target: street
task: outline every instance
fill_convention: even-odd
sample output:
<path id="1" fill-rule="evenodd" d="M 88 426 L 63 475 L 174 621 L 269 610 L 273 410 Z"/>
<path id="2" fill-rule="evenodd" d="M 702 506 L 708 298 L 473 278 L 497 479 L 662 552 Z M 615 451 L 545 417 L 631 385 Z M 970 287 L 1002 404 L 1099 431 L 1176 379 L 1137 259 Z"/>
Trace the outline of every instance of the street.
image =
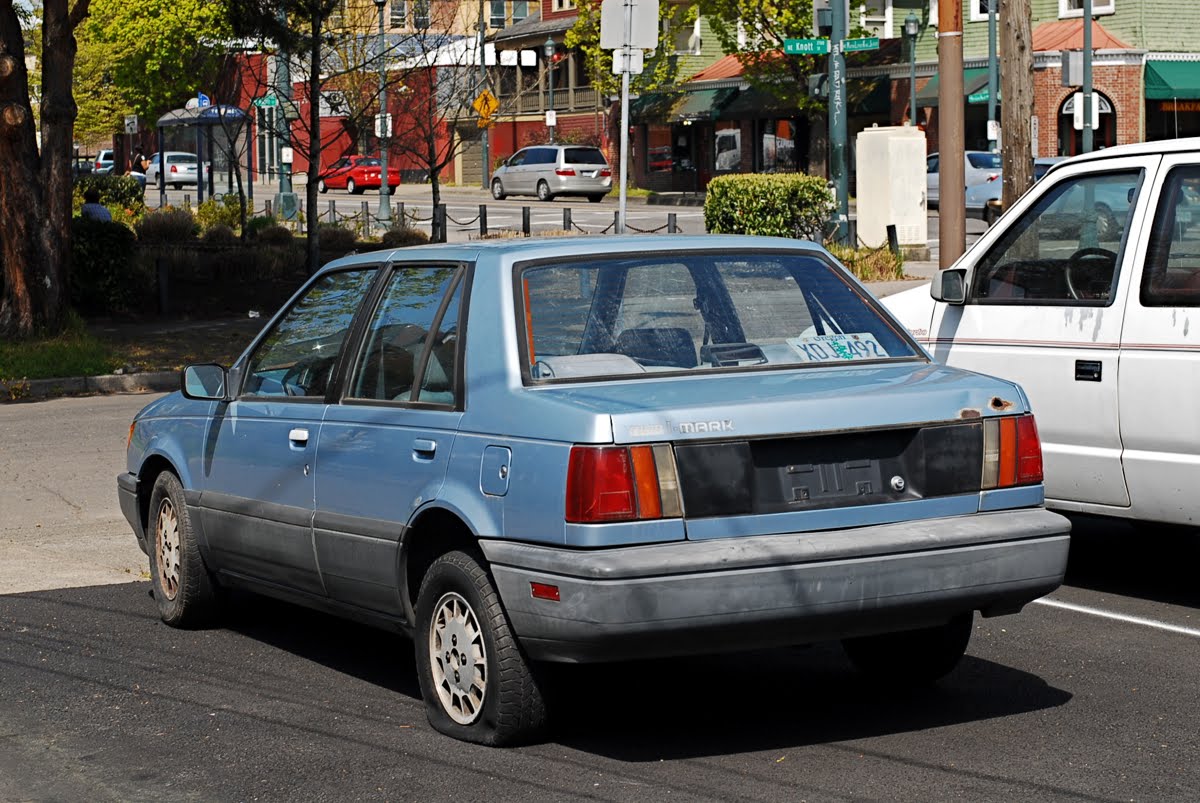
<path id="1" fill-rule="evenodd" d="M 505 751 L 458 743 L 435 733 L 426 722 L 407 640 L 278 603 L 237 596 L 221 626 L 203 631 L 177 631 L 160 623 L 145 575 L 146 563 L 116 505 L 115 476 L 124 466 L 124 440 L 131 415 L 154 396 L 109 396 L 0 406 L 0 474 L 0 800 L 290 799 L 325 800 L 601 799 L 606 800 L 1200 800 L 1195 712 L 1200 706 L 1200 597 L 1190 569 L 1200 557 L 1198 536 L 1166 529 L 1077 523 L 1067 585 L 1014 618 L 978 619 L 966 660 L 937 688 L 915 692 L 875 690 L 854 674 L 835 645 L 647 663 L 562 669 L 552 674 L 557 727 L 549 742 Z"/>

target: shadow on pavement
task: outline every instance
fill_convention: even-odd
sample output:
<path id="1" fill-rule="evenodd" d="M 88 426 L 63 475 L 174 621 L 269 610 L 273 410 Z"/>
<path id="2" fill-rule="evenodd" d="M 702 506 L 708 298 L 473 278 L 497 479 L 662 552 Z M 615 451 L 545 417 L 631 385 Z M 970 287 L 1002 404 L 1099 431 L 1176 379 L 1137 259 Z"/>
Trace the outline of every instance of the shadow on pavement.
<path id="1" fill-rule="evenodd" d="M 1176 605 L 1200 607 L 1200 586 L 1196 582 L 1196 566 L 1200 564 L 1200 530 L 1156 524 L 1136 523 L 1072 515 L 1072 538 L 1066 584 L 1079 587 Z"/>

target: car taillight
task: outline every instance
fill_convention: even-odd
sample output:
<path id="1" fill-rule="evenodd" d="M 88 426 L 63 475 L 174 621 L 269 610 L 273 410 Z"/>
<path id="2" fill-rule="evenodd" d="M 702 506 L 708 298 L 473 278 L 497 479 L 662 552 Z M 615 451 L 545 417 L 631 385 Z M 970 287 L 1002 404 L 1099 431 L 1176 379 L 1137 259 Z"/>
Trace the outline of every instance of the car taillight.
<path id="1" fill-rule="evenodd" d="M 604 177 L 612 177 L 612 171 L 608 168 L 604 168 L 600 170 L 599 176 Z"/>
<path id="2" fill-rule="evenodd" d="M 1009 416 L 990 419 L 984 422 L 984 460 L 981 487 L 984 490 L 1042 483 L 1043 479 L 1043 465 L 1040 441 L 1034 417 L 1029 414 L 1018 416 Z"/>
<path id="3" fill-rule="evenodd" d="M 556 175 L 561 176 L 576 176 L 576 171 L 572 168 L 559 168 L 555 170 Z"/>
<path id="4" fill-rule="evenodd" d="M 567 475 L 565 513 L 565 520 L 572 523 L 598 523 L 673 518 L 683 515 L 673 451 L 668 443 L 651 446 L 575 446 L 571 450 Z"/>
<path id="5" fill-rule="evenodd" d="M 989 175 L 987 179 L 987 182 L 991 182 L 996 180 L 999 178 L 999 174 L 995 173 L 989 174 Z"/>
<path id="6" fill-rule="evenodd" d="M 102 168 L 102 162 L 98 161 L 97 160 L 94 164 L 94 170 L 98 170 Z"/>
<path id="7" fill-rule="evenodd" d="M 173 173 L 173 174 L 178 172 L 178 169 L 176 165 L 172 164 L 170 167 L 170 171 L 169 172 Z"/>

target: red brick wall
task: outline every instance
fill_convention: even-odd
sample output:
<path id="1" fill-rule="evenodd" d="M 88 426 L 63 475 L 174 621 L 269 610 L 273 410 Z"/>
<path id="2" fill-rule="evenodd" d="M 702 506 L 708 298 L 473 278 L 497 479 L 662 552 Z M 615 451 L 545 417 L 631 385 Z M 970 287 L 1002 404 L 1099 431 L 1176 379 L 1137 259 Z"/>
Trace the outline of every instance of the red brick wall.
<path id="1" fill-rule="evenodd" d="M 1095 91 L 1107 97 L 1112 104 L 1116 118 L 1116 145 L 1141 142 L 1144 105 L 1141 65 L 1095 65 L 1093 69 L 1093 84 Z M 1054 156 L 1059 154 L 1058 115 L 1062 105 L 1069 96 L 1079 89 L 1061 86 L 1061 70 L 1057 68 L 1035 70 L 1034 79 L 1035 104 L 1034 113 L 1039 119 L 1038 156 Z"/>

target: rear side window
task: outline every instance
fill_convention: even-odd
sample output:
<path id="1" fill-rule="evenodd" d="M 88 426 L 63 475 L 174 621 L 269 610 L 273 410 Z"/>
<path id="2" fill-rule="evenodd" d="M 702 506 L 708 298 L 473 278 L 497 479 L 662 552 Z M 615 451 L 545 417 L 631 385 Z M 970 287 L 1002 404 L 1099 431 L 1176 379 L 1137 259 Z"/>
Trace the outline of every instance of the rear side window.
<path id="1" fill-rule="evenodd" d="M 966 158 L 971 167 L 978 169 L 1001 169 L 1001 158 L 999 154 L 987 153 L 969 153 Z"/>
<path id="2" fill-rule="evenodd" d="M 566 164 L 585 164 L 606 165 L 607 163 L 602 152 L 598 149 L 594 148 L 566 148 L 564 159 Z"/>
<path id="3" fill-rule="evenodd" d="M 557 156 L 557 151 L 552 148 L 537 148 L 532 152 L 532 156 L 528 163 L 533 164 L 554 164 Z"/>
<path id="4" fill-rule="evenodd" d="M 173 154 L 168 157 L 168 163 L 176 163 L 193 164 L 198 162 L 196 156 L 189 154 Z"/>
<path id="5" fill-rule="evenodd" d="M 534 381 L 618 377 L 625 379 L 665 371 L 721 371 L 801 367 L 850 361 L 879 361 L 918 358 L 916 349 L 874 305 L 852 288 L 836 269 L 818 257 L 795 254 L 700 254 L 684 258 L 661 256 L 642 259 L 601 258 L 530 268 L 521 273 L 519 297 L 528 306 L 516 318 L 522 323 L 529 376 Z"/>
<path id="6" fill-rule="evenodd" d="M 1191 307 L 1200 306 L 1200 165 L 1174 168 L 1165 182 L 1156 211 L 1141 288 L 1141 303 L 1146 307 L 1168 306 Z"/>

